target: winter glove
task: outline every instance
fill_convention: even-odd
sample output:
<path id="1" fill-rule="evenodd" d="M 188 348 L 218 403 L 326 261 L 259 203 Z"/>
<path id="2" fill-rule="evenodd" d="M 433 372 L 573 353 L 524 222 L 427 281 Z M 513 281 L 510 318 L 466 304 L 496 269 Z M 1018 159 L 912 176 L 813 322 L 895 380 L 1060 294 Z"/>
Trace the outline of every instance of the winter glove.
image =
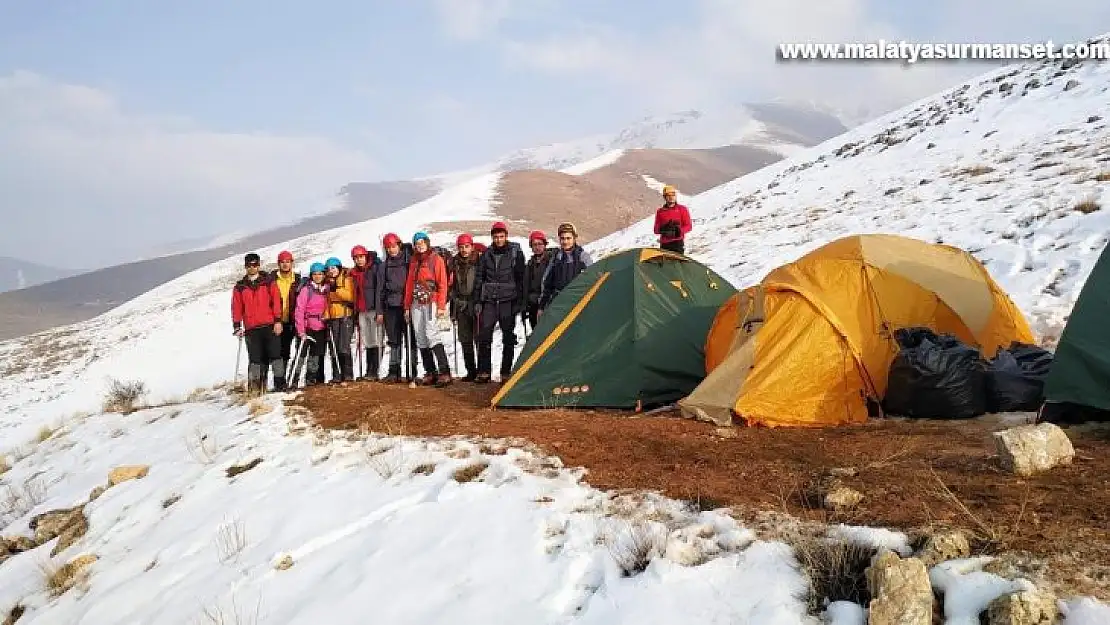
<path id="1" fill-rule="evenodd" d="M 242 324 L 238 323 L 233 323 L 233 335 L 240 337 L 244 336 L 244 330 Z"/>

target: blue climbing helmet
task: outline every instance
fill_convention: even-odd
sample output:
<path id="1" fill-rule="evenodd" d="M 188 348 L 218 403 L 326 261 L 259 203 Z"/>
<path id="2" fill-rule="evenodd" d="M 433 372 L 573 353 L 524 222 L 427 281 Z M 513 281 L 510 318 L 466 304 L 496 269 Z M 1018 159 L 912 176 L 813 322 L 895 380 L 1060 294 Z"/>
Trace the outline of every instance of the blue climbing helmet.
<path id="1" fill-rule="evenodd" d="M 422 231 L 417 231 L 413 236 L 412 242 L 414 246 L 418 240 L 423 239 L 427 242 L 429 246 L 431 245 L 430 238 L 426 232 Z"/>
<path id="2" fill-rule="evenodd" d="M 343 267 L 340 259 L 336 257 L 331 257 L 326 261 L 325 266 L 327 268 L 335 267 L 339 268 Z"/>
<path id="3" fill-rule="evenodd" d="M 314 262 L 310 267 L 310 274 L 315 273 L 323 273 L 327 270 L 324 264 L 318 262 Z"/>

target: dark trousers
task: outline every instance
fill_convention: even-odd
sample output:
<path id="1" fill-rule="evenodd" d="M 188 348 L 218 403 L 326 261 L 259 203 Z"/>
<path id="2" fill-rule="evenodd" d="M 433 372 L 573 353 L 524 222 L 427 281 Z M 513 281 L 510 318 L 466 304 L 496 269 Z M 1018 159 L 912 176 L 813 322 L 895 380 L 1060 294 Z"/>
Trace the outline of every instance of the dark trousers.
<path id="1" fill-rule="evenodd" d="M 472 306 L 467 306 L 455 319 L 459 349 L 463 356 L 465 368 L 467 372 L 466 379 L 472 381 L 477 374 L 475 343 L 477 324 Z"/>
<path id="2" fill-rule="evenodd" d="M 538 321 L 539 305 L 538 303 L 531 303 L 527 304 L 525 312 L 525 322 L 530 331 L 534 331 Z"/>
<path id="3" fill-rule="evenodd" d="M 479 327 L 478 338 L 478 358 L 477 367 L 479 374 L 492 374 L 492 342 L 495 328 L 500 327 L 502 338 L 502 357 L 500 371 L 503 379 L 511 372 L 516 342 L 515 327 L 515 318 L 512 301 L 503 302 L 485 302 L 481 304 L 478 322 Z"/>
<path id="4" fill-rule="evenodd" d="M 328 329 L 323 329 L 316 331 L 306 331 L 305 348 L 306 352 L 303 357 L 305 361 L 305 379 L 306 385 L 313 384 L 320 384 L 324 382 L 324 364 L 328 340 Z"/>
<path id="5" fill-rule="evenodd" d="M 389 374 L 401 375 L 401 367 L 403 348 L 406 342 L 405 338 L 406 324 L 404 317 L 404 308 L 399 307 L 386 307 L 383 314 L 387 344 L 390 349 L 389 366 Z M 409 351 L 407 363 L 412 363 L 415 355 L 415 335 L 410 326 L 407 343 Z"/>
<path id="6" fill-rule="evenodd" d="M 679 240 L 660 244 L 661 249 L 673 252 L 684 255 L 684 240 Z"/>
<path id="7" fill-rule="evenodd" d="M 292 351 L 292 345 L 296 336 L 296 327 L 295 323 L 292 319 L 288 322 L 283 324 L 283 331 L 280 337 L 280 349 L 281 357 L 287 367 L 287 369 L 293 356 Z"/>
<path id="8" fill-rule="evenodd" d="M 339 366 L 339 371 L 333 371 L 332 380 L 347 381 L 354 380 L 353 359 L 351 349 L 351 344 L 354 334 L 355 319 L 352 315 L 336 319 L 330 319 L 326 322 L 331 335 L 332 347 L 336 356 L 335 361 Z"/>
<path id="9" fill-rule="evenodd" d="M 273 332 L 273 325 L 263 325 L 246 331 L 244 337 L 248 355 L 248 389 L 256 391 L 264 391 L 269 367 L 273 369 L 276 386 L 280 386 L 284 383 L 285 371 L 284 363 L 281 358 L 281 337 Z"/>

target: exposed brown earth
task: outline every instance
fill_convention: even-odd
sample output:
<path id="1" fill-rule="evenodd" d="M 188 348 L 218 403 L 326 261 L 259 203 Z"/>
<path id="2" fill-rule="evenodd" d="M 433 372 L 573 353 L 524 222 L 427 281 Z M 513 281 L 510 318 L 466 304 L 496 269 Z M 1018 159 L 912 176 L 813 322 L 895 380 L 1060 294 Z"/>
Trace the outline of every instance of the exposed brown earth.
<path id="1" fill-rule="evenodd" d="M 652 215 L 661 203 L 659 194 L 647 186 L 643 176 L 674 185 L 685 195 L 697 194 L 782 159 L 778 153 L 746 146 L 727 146 L 713 149 L 644 149 L 628 150 L 614 163 L 578 176 L 547 170 L 525 170 L 508 172 L 502 175 L 492 206 L 493 211 L 509 223 L 515 234 L 523 234 L 532 229 L 546 230 L 550 236 L 559 222 L 568 221 L 576 223 L 582 244 L 600 238 Z M 429 223 L 429 229 L 486 233 L 491 223 L 479 222 Z"/>
<path id="2" fill-rule="evenodd" d="M 600 489 L 646 489 L 697 502 L 704 508 L 731 507 L 735 515 L 752 518 L 762 512 L 783 512 L 805 520 L 888 527 L 912 532 L 924 528 L 961 528 L 973 534 L 976 553 L 1008 554 L 1001 562 L 1017 562 L 1025 574 L 1044 579 L 1064 591 L 1110 598 L 1110 435 L 1104 430 L 1069 429 L 1077 454 L 1074 464 L 1023 480 L 999 469 L 990 433 L 1004 428 L 997 417 L 965 421 L 877 420 L 862 426 L 824 429 L 721 429 L 668 414 L 641 416 L 602 410 L 516 410 L 488 408 L 495 387 L 458 384 L 442 389 L 358 383 L 347 387 L 311 387 L 298 399 L 323 427 L 343 429 L 363 426 L 381 432 L 419 436 L 463 436 L 527 439 L 570 466 L 586 467 L 588 483 Z M 837 514 L 816 507 L 803 494 L 833 468 L 848 469 L 842 483 L 864 494 L 864 499 L 853 511 Z"/>

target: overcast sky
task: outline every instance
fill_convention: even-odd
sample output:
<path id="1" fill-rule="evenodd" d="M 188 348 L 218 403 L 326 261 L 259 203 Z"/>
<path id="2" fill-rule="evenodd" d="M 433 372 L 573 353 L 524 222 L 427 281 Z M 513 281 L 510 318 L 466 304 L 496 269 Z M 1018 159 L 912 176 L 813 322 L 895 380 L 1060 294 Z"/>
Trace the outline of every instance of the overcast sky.
<path id="1" fill-rule="evenodd" d="M 323 207 L 345 181 L 400 178 L 475 165 L 517 148 L 614 130 L 647 114 L 775 98 L 800 99 L 848 110 L 889 110 L 990 68 L 954 63 L 785 66 L 774 61 L 775 44 L 784 41 L 852 41 L 876 38 L 945 41 L 1072 41 L 1110 28 L 1110 3 L 1103 0 L 901 0 L 679 0 L 321 0 L 310 2 L 263 0 L 71 0 L 67 2 L 0 1 L 0 253 L 57 266 L 90 267 L 126 259 L 159 243 L 284 223 Z"/>

